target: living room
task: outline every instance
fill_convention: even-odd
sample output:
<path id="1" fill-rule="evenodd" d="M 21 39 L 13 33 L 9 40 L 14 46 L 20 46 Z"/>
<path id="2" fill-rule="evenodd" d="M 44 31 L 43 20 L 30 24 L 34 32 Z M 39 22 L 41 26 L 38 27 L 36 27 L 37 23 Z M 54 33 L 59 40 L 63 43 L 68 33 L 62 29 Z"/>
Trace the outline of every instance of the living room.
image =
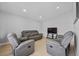
<path id="1" fill-rule="evenodd" d="M 74 32 L 73 24 L 76 16 L 76 2 L 0 2 L 0 29 L 1 27 L 0 32 L 0 55 L 3 56 L 3 55 L 6 56 L 4 55 L 8 56 L 11 55 L 9 56 L 15 55 L 15 56 L 19 54 L 21 54 L 21 52 L 14 52 L 14 54 L 11 52 L 13 52 L 11 46 L 12 46 L 7 37 L 8 36 L 12 35 L 11 34 L 12 32 L 14 36 L 15 33 L 18 39 L 19 37 L 22 41 L 22 39 L 25 40 L 22 42 L 27 41 L 30 40 L 29 39 L 34 39 L 34 41 L 30 41 L 33 43 L 32 45 L 31 43 L 32 47 L 33 50 L 30 51 L 32 51 L 31 53 L 27 52 L 29 53 L 28 56 L 30 53 L 30 56 L 52 56 L 52 53 L 47 52 L 48 47 L 47 49 L 46 47 L 47 43 L 46 43 L 48 39 L 47 37 L 48 33 L 48 28 L 54 28 L 58 29 L 55 31 L 57 31 L 57 35 L 63 35 L 67 32 L 70 31 Z M 35 36 L 36 37 L 41 36 L 39 37 L 40 39 L 37 38 L 36 41 L 32 36 L 32 33 L 34 37 L 34 35 L 34 34 L 39 36 Z M 25 33 L 26 35 L 26 31 L 31 37 L 31 38 L 29 36 L 24 35 Z M 64 55 L 66 53 L 64 52 L 62 53 L 58 54 L 60 55 Z M 73 54 L 71 53 L 70 55 L 75 55 L 75 53 Z M 31 47 L 29 45 L 28 48 L 26 50 Z M 70 43 L 73 45 L 73 42 Z M 30 34 L 27 32 L 31 32 Z M 29 37 L 28 39 L 28 40 L 27 39 L 28 36 Z M 75 49 L 75 48 L 76 47 L 72 48 Z M 27 37 L 25 37 L 24 36 L 26 36 Z M 24 37 L 24 38 L 21 38 L 23 37 Z M 15 51 L 17 51 L 16 49 Z M 9 34 L 11 35 L 8 35 Z M 34 44 L 34 46 L 33 45 Z"/>

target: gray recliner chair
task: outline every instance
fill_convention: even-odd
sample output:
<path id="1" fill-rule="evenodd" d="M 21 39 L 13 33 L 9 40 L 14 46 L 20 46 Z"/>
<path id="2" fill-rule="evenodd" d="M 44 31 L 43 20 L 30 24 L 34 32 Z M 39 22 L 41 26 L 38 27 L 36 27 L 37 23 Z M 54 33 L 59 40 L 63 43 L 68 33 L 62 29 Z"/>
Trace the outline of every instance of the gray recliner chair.
<path id="1" fill-rule="evenodd" d="M 57 56 L 63 56 L 67 55 L 67 51 L 66 50 L 69 44 L 73 37 L 73 32 L 71 31 L 69 31 L 65 33 L 63 37 L 63 39 L 58 40 L 54 40 L 50 39 L 52 40 L 48 39 L 47 42 L 47 46 L 46 44 L 47 50 L 47 51 L 50 55 Z"/>
<path id="2" fill-rule="evenodd" d="M 9 33 L 7 36 L 8 39 L 12 47 L 12 49 L 13 55 L 18 56 L 26 56 L 32 54 L 34 51 L 34 40 L 33 39 L 22 42 L 19 41 L 15 33 Z"/>

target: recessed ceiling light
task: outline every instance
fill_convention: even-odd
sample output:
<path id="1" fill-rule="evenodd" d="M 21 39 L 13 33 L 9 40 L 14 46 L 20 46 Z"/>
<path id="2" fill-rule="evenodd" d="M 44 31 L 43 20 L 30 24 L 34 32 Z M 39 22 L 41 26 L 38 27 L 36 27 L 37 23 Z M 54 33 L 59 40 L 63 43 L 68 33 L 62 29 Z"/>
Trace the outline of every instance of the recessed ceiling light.
<path id="1" fill-rule="evenodd" d="M 43 16 L 40 16 L 40 20 L 42 17 Z"/>
<path id="2" fill-rule="evenodd" d="M 61 7 L 57 6 L 56 9 L 59 9 Z"/>
<path id="3" fill-rule="evenodd" d="M 28 9 L 23 9 L 23 12 L 26 12 L 27 10 Z"/>

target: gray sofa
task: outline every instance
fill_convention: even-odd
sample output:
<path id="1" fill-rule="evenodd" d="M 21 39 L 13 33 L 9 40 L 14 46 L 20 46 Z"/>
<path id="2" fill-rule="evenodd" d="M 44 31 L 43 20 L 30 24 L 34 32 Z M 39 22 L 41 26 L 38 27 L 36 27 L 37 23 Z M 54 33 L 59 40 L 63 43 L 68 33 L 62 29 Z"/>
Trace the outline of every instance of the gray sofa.
<path id="1" fill-rule="evenodd" d="M 38 32 L 37 30 L 25 30 L 21 32 L 22 36 L 23 37 L 27 37 L 27 39 L 34 39 L 36 41 L 42 39 L 43 34 Z"/>
<path id="2" fill-rule="evenodd" d="M 26 41 L 20 42 L 17 37 L 15 33 L 9 33 L 7 36 L 8 39 L 11 45 L 12 49 L 12 54 L 15 56 L 26 56 L 32 54 L 34 51 L 34 40 L 32 39 Z"/>

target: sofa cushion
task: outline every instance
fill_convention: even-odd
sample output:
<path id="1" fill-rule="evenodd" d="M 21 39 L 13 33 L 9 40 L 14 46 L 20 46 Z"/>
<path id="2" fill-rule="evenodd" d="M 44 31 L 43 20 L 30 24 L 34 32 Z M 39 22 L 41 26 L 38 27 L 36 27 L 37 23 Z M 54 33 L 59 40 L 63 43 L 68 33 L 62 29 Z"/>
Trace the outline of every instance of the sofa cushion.
<path id="1" fill-rule="evenodd" d="M 27 31 L 23 31 L 22 33 L 22 37 L 26 37 L 25 36 L 29 37 L 30 36 L 39 34 L 38 31 L 34 30 L 35 31 L 30 30 L 32 31 L 28 30 Z"/>
<path id="2" fill-rule="evenodd" d="M 33 39 L 38 40 L 42 38 L 43 34 L 40 33 L 36 30 L 28 30 L 20 32 L 22 33 L 22 37 L 28 37 L 28 39 Z"/>
<path id="3" fill-rule="evenodd" d="M 21 42 L 29 40 L 28 37 L 20 37 L 19 39 Z"/>
<path id="4" fill-rule="evenodd" d="M 33 39 L 38 40 L 42 38 L 42 35 L 36 35 L 34 36 L 30 36 L 29 39 Z"/>
<path id="5" fill-rule="evenodd" d="M 31 32 L 30 36 L 37 35 L 38 35 L 38 32 Z"/>

